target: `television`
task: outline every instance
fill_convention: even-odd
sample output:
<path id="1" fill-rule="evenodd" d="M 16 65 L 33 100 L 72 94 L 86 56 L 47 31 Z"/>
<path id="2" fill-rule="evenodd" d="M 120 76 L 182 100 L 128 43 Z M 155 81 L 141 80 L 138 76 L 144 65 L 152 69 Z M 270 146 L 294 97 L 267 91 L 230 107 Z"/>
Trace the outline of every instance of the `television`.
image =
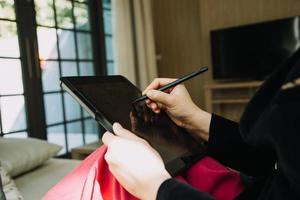
<path id="1" fill-rule="evenodd" d="M 211 31 L 212 58 L 213 70 L 213 78 L 220 80 L 261 80 L 267 77 L 286 59 L 300 47 L 300 19 L 298 15 L 297 17 L 294 17 L 260 23 L 229 28 Z"/>

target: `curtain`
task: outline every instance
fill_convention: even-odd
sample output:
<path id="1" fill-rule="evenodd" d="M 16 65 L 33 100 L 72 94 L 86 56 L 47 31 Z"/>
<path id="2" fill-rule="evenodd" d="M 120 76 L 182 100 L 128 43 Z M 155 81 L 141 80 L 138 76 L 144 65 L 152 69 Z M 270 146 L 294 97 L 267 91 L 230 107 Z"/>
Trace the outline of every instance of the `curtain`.
<path id="1" fill-rule="evenodd" d="M 155 51 L 154 33 L 153 29 L 152 12 L 152 0 L 112 0 L 112 10 L 113 42 L 114 55 L 116 67 L 116 73 L 126 77 L 143 90 L 157 75 L 157 71 Z"/>

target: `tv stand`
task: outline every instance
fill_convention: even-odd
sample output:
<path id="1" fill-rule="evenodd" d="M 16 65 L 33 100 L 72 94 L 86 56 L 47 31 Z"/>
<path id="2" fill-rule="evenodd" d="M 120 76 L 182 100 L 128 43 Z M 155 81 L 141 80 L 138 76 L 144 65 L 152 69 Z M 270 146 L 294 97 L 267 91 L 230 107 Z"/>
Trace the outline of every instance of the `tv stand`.
<path id="1" fill-rule="evenodd" d="M 247 104 L 251 98 L 258 88 L 262 85 L 263 81 L 250 81 L 246 82 L 230 82 L 214 83 L 208 84 L 204 86 L 205 90 L 205 107 L 208 112 L 211 112 L 222 116 L 235 121 L 239 121 L 242 114 Z"/>

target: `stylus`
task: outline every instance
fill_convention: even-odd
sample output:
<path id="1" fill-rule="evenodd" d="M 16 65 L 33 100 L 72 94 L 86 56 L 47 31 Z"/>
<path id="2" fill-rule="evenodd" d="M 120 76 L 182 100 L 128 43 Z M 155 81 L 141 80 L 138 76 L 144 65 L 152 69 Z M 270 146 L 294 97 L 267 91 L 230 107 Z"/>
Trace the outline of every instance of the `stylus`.
<path id="1" fill-rule="evenodd" d="M 170 83 L 169 83 L 158 89 L 160 91 L 164 91 L 177 85 L 194 77 L 198 75 L 207 71 L 208 69 L 208 67 L 201 67 L 200 69 L 184 76 Z M 148 99 L 146 98 L 149 98 L 145 95 L 142 96 L 138 98 L 134 101 L 132 102 L 135 103 Z"/>

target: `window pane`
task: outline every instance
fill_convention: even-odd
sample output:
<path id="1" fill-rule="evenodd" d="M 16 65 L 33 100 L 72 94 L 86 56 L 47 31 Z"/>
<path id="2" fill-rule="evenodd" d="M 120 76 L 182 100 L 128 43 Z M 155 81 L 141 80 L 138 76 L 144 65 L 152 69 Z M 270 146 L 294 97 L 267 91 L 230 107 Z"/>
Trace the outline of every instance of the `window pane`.
<path id="1" fill-rule="evenodd" d="M 112 75 L 116 74 L 114 66 L 114 63 L 112 62 L 108 62 L 107 65 L 107 71 L 108 75 Z"/>
<path id="2" fill-rule="evenodd" d="M 112 41 L 112 37 L 106 36 L 105 39 L 106 52 L 106 56 L 107 60 L 113 60 L 113 56 Z"/>
<path id="3" fill-rule="evenodd" d="M 18 41 L 16 23 L 14 22 L 4 21 L 0 21 L 0 56 L 11 57 L 20 57 L 19 49 L 19 45 Z"/>
<path id="4" fill-rule="evenodd" d="M 15 18 L 14 4 L 14 0 L 0 0 L 0 18 L 10 19 L 14 20 Z"/>
<path id="5" fill-rule="evenodd" d="M 80 119 L 81 115 L 80 114 L 80 106 L 74 98 L 67 93 L 64 94 L 65 106 L 66 120 L 69 120 Z"/>
<path id="6" fill-rule="evenodd" d="M 37 27 L 37 32 L 39 51 L 39 57 L 41 60 L 48 59 L 56 59 L 58 54 L 57 51 L 57 44 L 56 29 L 52 28 Z"/>
<path id="7" fill-rule="evenodd" d="M 0 59 L 0 93 L 1 95 L 8 94 L 22 94 L 23 92 L 22 72 L 21 65 L 20 61 L 17 59 Z"/>
<path id="8" fill-rule="evenodd" d="M 44 92 L 53 91 L 58 91 L 60 90 L 59 71 L 59 63 L 56 61 L 44 61 L 42 67 L 42 80 L 43 88 Z"/>
<path id="9" fill-rule="evenodd" d="M 75 39 L 73 31 L 59 30 L 58 31 L 59 43 L 60 57 L 63 59 L 74 59 L 76 58 L 75 49 L 75 43 L 74 39 Z"/>
<path id="10" fill-rule="evenodd" d="M 83 116 L 86 117 L 91 117 L 91 116 L 84 108 L 83 110 Z"/>
<path id="11" fill-rule="evenodd" d="M 90 30 L 90 24 L 89 17 L 88 6 L 86 4 L 78 3 L 75 2 L 74 5 L 74 14 L 76 22 L 76 28 L 80 30 Z"/>
<path id="12" fill-rule="evenodd" d="M 53 0 L 35 0 L 35 7 L 37 24 L 41 25 L 50 26 L 55 26 L 54 13 L 53 4 Z"/>
<path id="13" fill-rule="evenodd" d="M 3 136 L 6 138 L 27 138 L 28 136 L 27 132 L 16 132 L 18 133 L 6 134 Z"/>
<path id="14" fill-rule="evenodd" d="M 57 26 L 63 28 L 73 28 L 72 13 L 72 5 L 71 1 L 63 0 L 58 0 L 60 1 L 56 1 L 56 8 L 57 22 Z"/>
<path id="15" fill-rule="evenodd" d="M 68 134 L 67 132 L 68 144 L 68 148 L 70 152 L 72 148 L 83 145 L 83 140 L 82 131 L 81 122 L 72 122 L 74 123 L 69 123 L 67 124 L 67 128 Z"/>
<path id="16" fill-rule="evenodd" d="M 92 59 L 93 57 L 92 52 L 91 35 L 87 33 L 77 33 L 78 52 L 79 58 L 80 59 Z"/>
<path id="17" fill-rule="evenodd" d="M 97 141 L 99 141 L 99 135 L 98 126 L 97 122 L 93 119 L 89 119 L 84 121 L 85 137 L 85 142 L 87 143 L 91 143 Z"/>
<path id="18" fill-rule="evenodd" d="M 75 62 L 71 62 L 63 61 L 62 63 L 61 61 L 62 71 L 62 76 L 78 76 L 77 67 L 77 63 Z"/>
<path id="19" fill-rule="evenodd" d="M 56 93 L 54 94 L 45 94 L 44 96 L 44 100 L 46 116 L 46 122 L 48 125 L 51 124 L 61 122 L 63 121 L 62 102 L 61 95 L 60 93 Z"/>
<path id="20" fill-rule="evenodd" d="M 106 34 L 112 34 L 112 27 L 111 16 L 112 18 L 111 14 L 111 11 L 109 10 L 105 10 L 103 11 L 104 19 L 104 29 Z"/>
<path id="21" fill-rule="evenodd" d="M 65 154 L 66 152 L 66 147 L 64 129 L 63 125 L 58 125 L 60 126 L 55 126 L 47 128 L 47 141 L 49 141 L 51 143 L 57 144 L 62 146 L 63 147 L 59 153 L 58 154 L 58 155 Z"/>
<path id="22" fill-rule="evenodd" d="M 1 115 L 3 132 L 5 133 L 10 132 L 21 130 L 23 130 L 27 128 L 27 122 L 25 113 L 24 98 L 23 96 L 11 96 L 9 97 L 1 97 Z"/>
<path id="23" fill-rule="evenodd" d="M 111 0 L 102 0 L 104 10 L 105 9 L 111 9 Z"/>
<path id="24" fill-rule="evenodd" d="M 80 74 L 82 76 L 90 76 L 95 75 L 94 71 L 93 64 L 92 62 L 79 62 Z"/>

